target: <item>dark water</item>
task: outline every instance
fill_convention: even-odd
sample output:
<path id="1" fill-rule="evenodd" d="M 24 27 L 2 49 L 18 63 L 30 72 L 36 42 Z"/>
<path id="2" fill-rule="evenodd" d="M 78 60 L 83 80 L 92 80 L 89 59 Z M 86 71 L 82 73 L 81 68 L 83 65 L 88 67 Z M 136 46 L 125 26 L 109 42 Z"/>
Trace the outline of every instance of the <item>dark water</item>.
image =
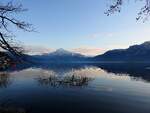
<path id="1" fill-rule="evenodd" d="M 150 70 L 148 65 L 136 65 L 108 64 L 82 65 L 78 64 L 62 65 L 54 65 L 46 66 L 29 67 L 25 69 L 14 70 L 4 72 L 0 72 L 0 109 L 9 109 L 10 107 L 16 109 L 22 109 L 29 113 L 150 113 Z"/>

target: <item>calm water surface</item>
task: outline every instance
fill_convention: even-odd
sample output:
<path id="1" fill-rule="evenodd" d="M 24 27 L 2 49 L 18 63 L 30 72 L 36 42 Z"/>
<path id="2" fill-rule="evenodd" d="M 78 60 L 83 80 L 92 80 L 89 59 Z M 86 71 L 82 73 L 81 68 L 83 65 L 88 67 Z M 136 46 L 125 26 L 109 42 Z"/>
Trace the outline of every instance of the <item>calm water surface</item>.
<path id="1" fill-rule="evenodd" d="M 11 107 L 16 108 L 22 108 L 26 110 L 30 113 L 150 113 L 150 72 L 148 68 L 144 70 L 138 68 L 137 70 L 133 68 L 129 68 L 129 69 L 112 66 L 91 66 L 85 65 L 87 66 L 61 66 L 43 67 L 45 68 L 37 67 L 32 67 L 24 69 L 4 72 L 0 72 L 0 107 L 5 109 Z"/>

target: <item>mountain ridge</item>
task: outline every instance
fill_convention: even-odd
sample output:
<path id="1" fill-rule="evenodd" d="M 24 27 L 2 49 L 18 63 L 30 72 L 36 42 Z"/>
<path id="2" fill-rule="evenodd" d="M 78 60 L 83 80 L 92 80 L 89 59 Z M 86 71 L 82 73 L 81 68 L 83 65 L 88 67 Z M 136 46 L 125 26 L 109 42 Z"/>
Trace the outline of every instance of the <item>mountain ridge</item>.
<path id="1" fill-rule="evenodd" d="M 77 53 L 66 50 L 62 48 L 60 48 L 58 49 L 53 52 L 52 52 L 44 55 L 53 56 L 79 56 L 84 57 L 84 55 Z"/>
<path id="2" fill-rule="evenodd" d="M 125 49 L 118 49 L 110 50 L 101 55 L 98 55 L 93 58 L 96 60 L 100 60 L 115 61 L 136 61 L 134 60 L 140 61 L 149 60 L 150 62 L 150 41 L 149 41 L 142 43 L 143 44 L 129 46 L 129 48 Z"/>
<path id="3" fill-rule="evenodd" d="M 92 57 L 83 55 L 81 54 L 68 51 L 61 48 L 56 50 L 56 51 L 47 54 L 41 55 L 34 55 L 33 54 L 32 59 L 41 62 L 78 62 L 82 61 L 91 62 L 95 62 L 108 61 L 106 62 L 113 61 L 132 61 L 150 61 L 150 41 L 148 41 L 141 44 L 129 46 L 127 49 L 115 49 L 107 51 L 103 54 Z"/>
<path id="4" fill-rule="evenodd" d="M 43 62 L 47 63 L 54 62 L 52 63 L 63 62 L 70 62 L 83 61 L 87 59 L 88 57 L 85 56 L 81 54 L 68 51 L 61 48 L 59 49 L 58 49 L 55 51 L 47 54 L 39 55 L 32 55 L 29 59 L 28 57 L 29 61 L 31 59 L 34 63 L 34 61 L 37 62 L 37 61 L 40 62 L 45 63 Z"/>

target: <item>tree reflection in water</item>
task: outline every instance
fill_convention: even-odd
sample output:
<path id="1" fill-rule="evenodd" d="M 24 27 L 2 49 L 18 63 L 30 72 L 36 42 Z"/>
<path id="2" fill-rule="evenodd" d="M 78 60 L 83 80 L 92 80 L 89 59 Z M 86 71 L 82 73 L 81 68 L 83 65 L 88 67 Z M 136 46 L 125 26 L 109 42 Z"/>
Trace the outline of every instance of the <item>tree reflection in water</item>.
<path id="1" fill-rule="evenodd" d="M 8 73 L 4 72 L 1 72 L 0 75 L 0 88 L 4 88 L 8 87 L 11 83 L 11 81 Z"/>
<path id="2" fill-rule="evenodd" d="M 38 77 L 37 80 L 39 84 L 44 86 L 45 85 L 49 85 L 53 87 L 66 86 L 87 86 L 89 82 L 90 81 L 94 79 L 86 76 L 84 76 L 73 74 L 70 75 L 67 75 L 62 77 L 55 75 L 51 75 L 46 77 L 42 76 Z"/>

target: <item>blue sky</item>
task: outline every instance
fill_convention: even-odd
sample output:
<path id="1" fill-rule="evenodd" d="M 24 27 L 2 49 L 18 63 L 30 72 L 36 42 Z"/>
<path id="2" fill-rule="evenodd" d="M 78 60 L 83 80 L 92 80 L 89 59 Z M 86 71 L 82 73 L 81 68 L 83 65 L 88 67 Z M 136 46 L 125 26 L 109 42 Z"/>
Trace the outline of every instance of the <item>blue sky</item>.
<path id="1" fill-rule="evenodd" d="M 39 46 L 37 47 L 49 48 L 49 50 L 54 49 L 62 48 L 86 54 L 90 54 L 92 55 L 96 54 L 101 53 L 109 49 L 120 48 L 125 48 L 133 44 L 139 44 L 145 41 L 150 40 L 150 31 L 149 33 L 150 25 L 150 21 L 143 23 L 142 21 L 136 22 L 136 17 L 138 12 L 143 5 L 143 2 L 139 2 L 135 3 L 135 0 L 131 0 L 123 5 L 121 13 L 117 13 L 111 16 L 107 17 L 104 13 L 110 0 L 14 0 L 14 2 L 22 3 L 24 7 L 28 9 L 28 11 L 20 14 L 18 18 L 26 21 L 32 23 L 38 32 L 39 33 L 31 33 L 19 31 L 15 31 L 16 39 L 21 41 L 26 45 Z"/>

